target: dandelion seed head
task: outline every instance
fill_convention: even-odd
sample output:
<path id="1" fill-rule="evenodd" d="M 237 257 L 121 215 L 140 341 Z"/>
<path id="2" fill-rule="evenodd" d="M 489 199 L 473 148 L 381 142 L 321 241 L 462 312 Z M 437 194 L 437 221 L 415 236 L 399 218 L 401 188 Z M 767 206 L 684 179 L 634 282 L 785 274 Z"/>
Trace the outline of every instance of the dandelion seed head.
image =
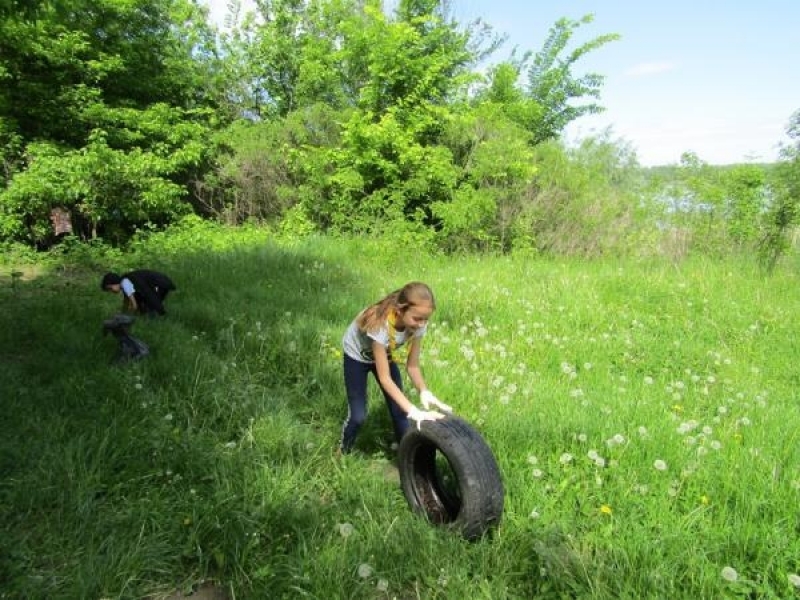
<path id="1" fill-rule="evenodd" d="M 384 592 L 388 591 L 389 584 L 387 580 L 382 578 L 377 581 L 376 585 L 376 589 L 380 592 Z"/>
<path id="2" fill-rule="evenodd" d="M 800 588 L 800 575 L 799 575 L 795 573 L 791 573 L 789 574 L 788 575 L 788 580 L 790 584 L 797 588 Z"/>
<path id="3" fill-rule="evenodd" d="M 354 526 L 350 523 L 341 523 L 338 527 L 341 536 L 346 539 L 354 533 Z"/>
<path id="4" fill-rule="evenodd" d="M 668 467 L 666 462 L 664 460 L 658 459 L 654 461 L 653 465 L 656 470 L 661 471 L 666 471 Z"/>
<path id="5" fill-rule="evenodd" d="M 734 582 L 738 580 L 738 573 L 734 568 L 729 566 L 724 566 L 721 572 L 721 575 L 723 579 L 730 582 Z"/>
<path id="6" fill-rule="evenodd" d="M 357 572 L 360 578 L 364 579 L 368 579 L 372 575 L 373 571 L 372 566 L 367 563 L 363 563 L 358 566 Z"/>
<path id="7" fill-rule="evenodd" d="M 532 470 L 532 476 L 535 478 L 541 478 L 543 475 L 543 471 L 537 468 Z"/>
<path id="8" fill-rule="evenodd" d="M 570 463 L 573 459 L 573 455 L 567 452 L 565 452 L 560 456 L 559 461 L 562 465 L 566 465 Z"/>

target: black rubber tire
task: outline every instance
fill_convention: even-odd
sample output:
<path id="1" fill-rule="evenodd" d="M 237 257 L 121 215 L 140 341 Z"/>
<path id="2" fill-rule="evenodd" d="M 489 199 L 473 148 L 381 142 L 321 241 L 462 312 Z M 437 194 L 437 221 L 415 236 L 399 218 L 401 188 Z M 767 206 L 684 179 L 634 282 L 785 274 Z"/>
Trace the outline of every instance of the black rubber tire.
<path id="1" fill-rule="evenodd" d="M 419 430 L 413 421 L 399 446 L 398 466 L 402 490 L 412 510 L 426 517 L 432 524 L 453 526 L 468 540 L 477 539 L 500 524 L 504 502 L 504 489 L 498 466 L 491 450 L 478 432 L 462 419 L 450 416 L 437 421 L 423 421 Z M 450 482 L 446 480 L 451 474 L 455 481 Z"/>

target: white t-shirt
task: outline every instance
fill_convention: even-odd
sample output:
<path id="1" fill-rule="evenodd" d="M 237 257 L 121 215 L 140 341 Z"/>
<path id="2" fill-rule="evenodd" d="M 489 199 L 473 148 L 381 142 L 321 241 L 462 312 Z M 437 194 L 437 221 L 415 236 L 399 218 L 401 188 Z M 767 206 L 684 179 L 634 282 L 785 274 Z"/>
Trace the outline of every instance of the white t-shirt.
<path id="1" fill-rule="evenodd" d="M 389 350 L 389 333 L 388 320 L 378 330 L 370 332 L 363 332 L 358 328 L 358 317 L 350 325 L 342 338 L 343 352 L 351 358 L 359 362 L 370 363 L 374 362 L 372 344 L 375 340 Z M 395 349 L 399 348 L 408 341 L 405 331 L 395 331 Z M 426 334 L 427 324 L 416 330 L 414 337 L 421 338 Z"/>
<path id="2" fill-rule="evenodd" d="M 128 278 L 123 278 L 121 281 L 120 286 L 125 296 L 130 297 L 135 293 L 135 289 L 133 284 Z"/>

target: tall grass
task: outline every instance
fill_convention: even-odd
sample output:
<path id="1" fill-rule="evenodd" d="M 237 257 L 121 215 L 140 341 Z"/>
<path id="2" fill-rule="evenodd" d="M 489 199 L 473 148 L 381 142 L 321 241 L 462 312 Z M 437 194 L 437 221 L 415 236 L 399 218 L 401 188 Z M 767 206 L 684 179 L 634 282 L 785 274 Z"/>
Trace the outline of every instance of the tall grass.
<path id="1" fill-rule="evenodd" d="M 114 265 L 91 260 L 92 269 L 28 269 L 21 281 L 4 273 L 0 288 L 0 368 L 3 414 L 0 439 L 0 598 L 157 598 L 211 579 L 236 598 L 796 598 L 800 560 L 798 413 L 797 269 L 763 277 L 750 264 L 696 261 L 682 264 L 552 261 L 518 258 L 450 258 L 418 256 L 413 249 L 326 238 L 287 243 L 256 229 L 228 230 L 198 225 L 141 240 Z M 499 462 L 506 487 L 506 512 L 497 533 L 473 544 L 410 514 L 392 466 L 391 426 L 380 396 L 372 385 L 371 413 L 353 456 L 334 457 L 345 409 L 338 344 L 343 330 L 359 309 L 410 279 L 423 279 L 435 289 L 439 306 L 425 342 L 423 368 L 433 391 L 482 432 Z M 114 340 L 101 335 L 101 321 L 118 310 L 119 299 L 99 291 L 99 277 L 106 268 L 145 266 L 166 270 L 179 285 L 162 320 L 137 319 L 131 332 L 151 345 L 151 356 L 127 366 L 113 366 Z"/>

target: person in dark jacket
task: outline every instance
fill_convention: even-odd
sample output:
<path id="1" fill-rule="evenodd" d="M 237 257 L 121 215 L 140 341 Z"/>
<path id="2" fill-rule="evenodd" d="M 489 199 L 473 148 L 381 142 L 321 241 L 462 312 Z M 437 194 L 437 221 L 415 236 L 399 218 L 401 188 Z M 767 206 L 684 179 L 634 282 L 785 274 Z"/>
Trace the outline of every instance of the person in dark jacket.
<path id="1" fill-rule="evenodd" d="M 101 290 L 109 292 L 123 294 L 123 310 L 128 310 L 142 314 L 152 314 L 165 315 L 164 302 L 169 292 L 177 288 L 169 277 L 162 273 L 156 271 L 143 269 L 129 272 L 121 275 L 111 272 L 105 274 L 101 281 Z"/>

